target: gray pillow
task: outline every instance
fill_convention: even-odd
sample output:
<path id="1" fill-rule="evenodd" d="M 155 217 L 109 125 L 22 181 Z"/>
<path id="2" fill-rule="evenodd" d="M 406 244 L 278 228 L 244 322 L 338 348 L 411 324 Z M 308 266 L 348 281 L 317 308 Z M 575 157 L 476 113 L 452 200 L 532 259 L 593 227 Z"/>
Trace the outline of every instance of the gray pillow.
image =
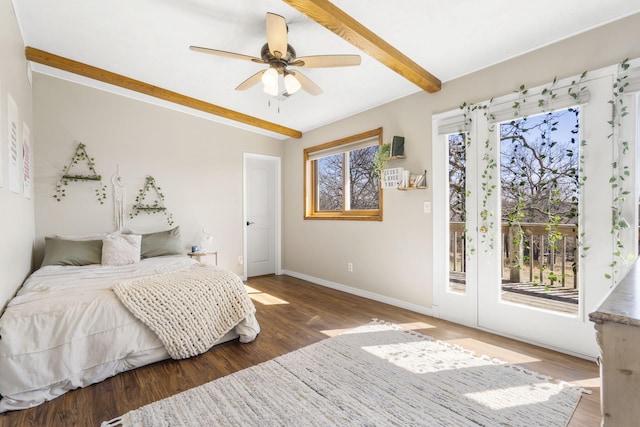
<path id="1" fill-rule="evenodd" d="M 147 258 L 168 255 L 182 254 L 184 253 L 181 240 L 179 226 L 169 230 L 159 232 L 144 234 L 142 234 L 141 245 L 141 258 Z"/>
<path id="2" fill-rule="evenodd" d="M 80 266 L 101 263 L 102 249 L 102 240 L 77 241 L 46 237 L 45 242 L 44 258 L 41 267 L 49 265 L 65 265 Z"/>

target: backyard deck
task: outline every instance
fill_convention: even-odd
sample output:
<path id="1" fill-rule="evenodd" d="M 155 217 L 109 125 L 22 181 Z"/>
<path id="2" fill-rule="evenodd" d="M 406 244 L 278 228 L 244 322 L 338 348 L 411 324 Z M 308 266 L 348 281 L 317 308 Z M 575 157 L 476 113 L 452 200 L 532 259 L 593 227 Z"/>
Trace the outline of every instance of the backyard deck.
<path id="1" fill-rule="evenodd" d="M 559 286 L 555 286 L 547 289 L 543 286 L 536 286 L 531 283 L 512 283 L 503 279 L 502 288 L 502 300 L 513 303 L 574 315 L 578 314 L 578 304 L 579 290 L 573 288 Z M 466 284 L 463 272 L 450 272 L 450 291 L 462 293 L 466 292 Z"/>
<path id="2" fill-rule="evenodd" d="M 578 247 L 577 235 L 578 231 L 574 224 L 561 224 L 555 227 L 558 236 L 552 245 L 549 241 L 549 232 L 547 224 L 523 223 L 516 227 L 511 226 L 502 222 L 500 242 L 502 273 L 502 301 L 575 315 L 579 314 L 579 298 L 577 265 L 575 261 Z M 465 224 L 461 222 L 450 222 L 449 262 L 450 276 L 450 291 L 465 293 L 466 247 Z"/>

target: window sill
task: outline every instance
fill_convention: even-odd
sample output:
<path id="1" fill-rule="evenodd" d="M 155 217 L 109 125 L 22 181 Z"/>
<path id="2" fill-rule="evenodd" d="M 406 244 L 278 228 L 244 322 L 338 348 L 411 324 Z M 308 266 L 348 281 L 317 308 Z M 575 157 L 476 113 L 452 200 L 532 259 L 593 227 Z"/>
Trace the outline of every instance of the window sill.
<path id="1" fill-rule="evenodd" d="M 341 220 L 364 221 L 382 221 L 383 219 L 381 213 L 370 214 L 354 213 L 340 213 L 332 212 L 330 213 L 318 213 L 306 214 L 304 217 L 305 220 Z"/>

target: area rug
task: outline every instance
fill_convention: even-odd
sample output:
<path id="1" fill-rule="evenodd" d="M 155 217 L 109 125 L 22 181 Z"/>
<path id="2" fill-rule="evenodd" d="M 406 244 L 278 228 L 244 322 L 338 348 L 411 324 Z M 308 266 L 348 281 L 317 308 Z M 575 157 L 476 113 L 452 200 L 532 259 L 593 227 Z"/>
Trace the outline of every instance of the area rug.
<path id="1" fill-rule="evenodd" d="M 550 378 L 508 363 L 485 357 L 479 357 L 459 347 L 413 332 L 403 332 L 397 325 L 375 320 L 369 324 L 314 344 L 129 412 L 113 420 L 103 423 L 101 427 L 218 426 L 526 426 L 566 426 L 579 402 L 582 390 L 570 384 L 554 382 Z"/>

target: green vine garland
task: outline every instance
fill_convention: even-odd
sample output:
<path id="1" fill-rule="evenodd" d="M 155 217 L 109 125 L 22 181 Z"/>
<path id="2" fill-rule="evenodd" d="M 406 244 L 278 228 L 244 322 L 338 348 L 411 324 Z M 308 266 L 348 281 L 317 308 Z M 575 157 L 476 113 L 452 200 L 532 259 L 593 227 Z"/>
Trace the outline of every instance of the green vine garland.
<path id="1" fill-rule="evenodd" d="M 623 118 L 628 115 L 628 109 L 624 102 L 624 97 L 625 90 L 629 84 L 628 80 L 629 57 L 619 64 L 612 88 L 612 98 L 609 102 L 612 106 L 612 120 L 607 122 L 611 128 L 610 140 L 617 155 L 612 164 L 612 174 L 610 181 L 613 196 L 611 209 L 612 215 L 611 233 L 614 241 L 614 249 L 610 265 L 611 273 L 604 275 L 606 279 L 611 280 L 611 284 L 615 286 L 619 272 L 619 266 L 626 264 L 627 260 L 623 253 L 624 247 L 622 240 L 622 230 L 629 227 L 622 215 L 622 206 L 631 192 L 624 187 L 626 178 L 630 177 L 629 167 L 624 164 L 621 168 L 618 160 L 627 153 L 629 146 L 628 141 L 622 138 L 620 134 Z"/>
<path id="2" fill-rule="evenodd" d="M 60 180 L 56 184 L 56 194 L 52 197 L 59 202 L 66 197 L 66 188 L 70 182 L 93 181 L 99 181 L 99 187 L 95 189 L 96 200 L 101 204 L 103 204 L 107 197 L 107 186 L 102 184 L 101 179 L 101 175 L 97 174 L 93 157 L 89 157 L 86 151 L 86 146 L 82 143 L 78 143 L 76 150 L 68 166 L 63 166 L 63 175 Z M 71 169 L 75 166 L 79 165 L 81 162 L 85 162 L 91 174 L 72 174 Z"/>
<path id="3" fill-rule="evenodd" d="M 477 110 L 479 106 L 475 104 L 468 104 L 465 102 L 459 107 L 463 112 L 463 128 L 458 130 L 458 133 L 464 136 L 464 143 L 466 148 L 471 147 L 472 143 L 470 128 L 472 122 L 471 113 Z M 466 257 L 468 261 L 472 255 L 475 254 L 475 248 L 474 241 L 466 226 L 466 222 L 463 230 L 465 238 L 467 251 Z M 465 211 L 472 193 L 471 190 L 465 187 Z M 466 212 L 465 217 L 466 219 Z"/>
<path id="4" fill-rule="evenodd" d="M 493 154 L 494 147 L 489 138 L 485 142 L 485 151 L 482 161 L 484 166 L 481 176 L 481 187 L 483 198 L 479 215 L 481 223 L 478 229 L 481 236 L 481 242 L 486 244 L 486 251 L 490 253 L 494 248 L 495 213 L 489 208 L 489 201 L 497 187 L 494 181 L 497 164 Z M 471 137 L 469 131 L 472 120 L 471 113 L 477 110 L 482 110 L 488 125 L 488 132 L 490 136 L 495 130 L 495 118 L 491 111 L 492 99 L 488 103 L 479 105 L 463 103 L 459 108 L 463 111 L 464 126 L 459 132 L 465 135 L 467 147 L 471 146 Z M 558 230 L 561 218 L 553 212 L 552 206 L 556 203 L 560 203 L 559 192 L 556 182 L 555 187 L 548 192 L 549 204 L 546 227 L 550 247 L 558 249 L 558 242 L 563 236 Z M 526 241 L 521 223 L 525 216 L 524 211 L 526 204 L 524 194 L 518 193 L 512 210 L 508 216 L 508 225 L 514 229 L 513 242 L 516 246 Z M 538 100 L 538 106 L 549 115 L 553 112 L 552 103 L 557 97 L 557 81 L 555 77 L 551 84 L 543 89 Z M 521 112 L 529 97 L 529 90 L 522 84 L 516 92 L 518 95 L 512 106 L 515 118 L 526 121 Z M 579 103 L 586 88 L 582 84 L 587 72 L 583 72 L 579 79 L 572 81 L 567 90 L 567 94 L 573 98 Z M 579 192 L 586 179 L 583 173 L 584 169 L 584 156 L 581 152 L 579 159 L 579 167 L 571 170 Z M 557 123 L 550 117 L 544 123 L 546 127 L 543 131 L 544 139 L 544 144 L 553 145 L 550 135 L 551 131 L 556 130 Z M 578 195 L 573 195 L 571 199 L 572 207 L 569 214 L 572 218 L 578 215 Z M 576 243 L 581 249 L 581 257 L 588 248 L 583 245 L 584 233 L 580 233 Z M 557 281 L 562 277 L 550 272 L 549 277 L 551 282 Z M 513 261 L 515 266 L 521 267 L 522 260 L 516 256 Z M 510 122 L 518 132 L 519 124 L 515 119 Z M 567 150 L 566 155 L 570 157 L 574 155 L 573 150 Z M 581 140 L 579 146 L 585 146 L 587 141 Z M 467 236 L 467 242 L 471 245 L 472 239 Z M 575 129 L 571 132 L 577 134 L 579 130 Z M 518 133 L 510 137 L 517 139 Z M 568 109 L 572 112 L 578 114 L 576 110 Z"/>
<path id="5" fill-rule="evenodd" d="M 497 164 L 493 154 L 493 145 L 491 142 L 490 136 L 496 128 L 493 122 L 494 117 L 490 109 L 494 99 L 492 97 L 487 104 L 480 107 L 486 120 L 488 133 L 489 135 L 485 141 L 485 152 L 483 156 L 484 168 L 481 177 L 481 187 L 483 195 L 483 199 L 480 214 L 482 224 L 479 229 L 481 236 L 481 242 L 488 246 L 487 252 L 493 252 L 495 245 L 495 239 L 494 235 L 495 223 L 495 213 L 489 209 L 489 201 L 494 192 L 497 187 L 494 181 L 494 174 Z"/>
<path id="6" fill-rule="evenodd" d="M 495 226 L 494 212 L 488 209 L 490 198 L 497 185 L 493 184 L 493 171 L 497 165 L 495 160 L 492 155 L 493 148 L 490 143 L 489 137 L 485 142 L 485 153 L 483 157 L 484 167 L 481 177 L 481 187 L 483 196 L 482 207 L 480 212 L 480 216 L 482 224 L 478 227 L 480 234 L 480 242 L 489 246 L 486 252 L 493 251 L 495 244 L 493 233 Z M 472 121 L 472 113 L 476 111 L 482 111 L 489 126 L 489 133 L 493 132 L 494 126 L 492 123 L 494 117 L 491 111 L 491 106 L 493 102 L 493 97 L 486 104 L 469 104 L 465 102 L 459 107 L 463 112 L 463 128 L 459 130 L 459 133 L 464 135 L 466 148 L 471 147 L 472 143 L 470 128 Z M 473 240 L 465 226 L 465 238 L 470 249 L 467 256 L 469 256 L 476 252 L 473 244 Z M 465 193 L 465 198 L 467 199 L 471 196 L 471 192 L 468 188 Z"/>
<path id="7" fill-rule="evenodd" d="M 611 232 L 614 242 L 614 248 L 610 265 L 611 272 L 605 274 L 605 278 L 611 281 L 612 285 L 616 283 L 620 272 L 620 266 L 628 263 L 628 258 L 623 252 L 625 248 L 622 239 L 622 231 L 630 226 L 622 215 L 623 206 L 632 192 L 624 187 L 631 176 L 629 166 L 620 164 L 620 159 L 629 152 L 629 142 L 621 136 L 621 129 L 624 119 L 629 113 L 624 101 L 625 91 L 629 84 L 628 80 L 629 58 L 619 63 L 612 88 L 612 98 L 609 102 L 612 106 L 612 119 L 606 123 L 612 128 L 608 137 L 612 143 L 616 156 L 611 165 L 612 174 L 609 180 L 613 194 L 611 208 L 612 213 Z M 485 143 L 484 167 L 481 177 L 481 184 L 483 199 L 480 217 L 482 224 L 479 228 L 483 243 L 489 243 L 489 248 L 493 250 L 493 212 L 488 209 L 488 201 L 496 187 L 492 182 L 496 163 L 491 154 L 493 148 L 488 139 Z M 459 108 L 463 110 L 464 126 L 458 131 L 465 136 L 466 146 L 471 147 L 470 125 L 472 121 L 470 113 L 483 108 L 485 116 L 491 124 L 490 105 L 469 104 L 465 102 Z M 584 172 L 585 157 L 581 150 L 578 170 L 573 174 L 577 187 L 577 194 L 572 197 L 572 216 L 578 216 L 578 199 L 587 178 Z M 557 249 L 557 243 L 563 236 L 558 230 L 560 218 L 549 209 L 546 226 L 550 246 Z M 557 97 L 556 78 L 549 86 L 541 91 L 538 106 L 548 114 L 552 112 L 551 103 Z M 509 217 L 509 225 L 514 226 L 519 230 L 514 237 L 514 243 L 518 243 L 523 237 L 521 224 L 523 201 L 519 199 Z M 582 83 L 587 75 L 586 70 L 568 86 L 567 93 L 579 103 L 586 88 Z M 528 90 L 522 84 L 517 91 L 518 97 L 512 106 L 515 117 L 520 117 L 521 106 L 527 101 Z M 585 232 L 579 232 L 576 241 L 581 257 L 585 257 L 589 247 L 584 245 Z M 549 192 L 549 202 L 550 206 L 558 201 L 558 189 Z M 554 123 L 549 121 L 546 133 L 553 130 Z M 580 147 L 587 147 L 587 140 L 580 140 Z M 473 250 L 472 240 L 466 232 L 471 251 Z M 556 275 L 551 275 L 551 282 L 560 278 Z M 567 156 L 574 156 L 573 151 L 568 150 Z M 472 194 L 467 189 L 466 198 Z M 493 132 L 492 124 L 488 131 Z"/>
<path id="8" fill-rule="evenodd" d="M 588 145 L 586 140 L 582 139 L 580 142 L 580 150 L 579 163 L 577 187 L 578 191 L 578 198 L 581 193 L 587 179 L 587 177 L 584 171 L 585 158 L 583 148 Z M 568 94 L 575 99 L 577 104 L 581 103 L 582 95 L 587 89 L 582 83 L 587 75 L 587 71 L 584 71 L 577 81 L 573 80 L 568 90 Z M 578 234 L 576 242 L 581 258 L 585 257 L 590 247 L 584 245 L 585 232 L 582 231 Z"/>
<path id="9" fill-rule="evenodd" d="M 386 164 L 390 157 L 391 149 L 391 144 L 387 143 L 388 144 L 381 144 L 373 158 L 374 168 L 374 172 L 375 176 L 379 178 L 383 177 L 383 175 Z"/>
<path id="10" fill-rule="evenodd" d="M 547 192 L 546 225 L 548 247 L 558 251 L 558 244 L 565 236 L 559 231 L 561 218 L 554 206 L 560 206 L 563 202 L 557 178 L 560 171 L 554 169 L 554 159 L 549 157 L 550 171 L 554 177 L 544 188 Z M 552 103 L 557 97 L 557 81 L 555 77 L 551 84 L 542 90 L 538 104 L 545 116 L 541 128 L 542 145 L 551 148 L 558 143 L 552 139 L 552 132 L 556 130 L 559 122 L 553 115 L 554 110 Z M 521 106 L 526 100 L 527 90 L 523 85 L 518 89 L 519 96 L 513 105 L 514 115 L 519 120 L 511 120 L 510 124 L 514 129 L 513 134 L 507 137 L 513 142 L 514 160 L 520 148 L 528 146 L 523 134 L 529 130 L 526 125 L 527 117 L 521 114 Z M 512 211 L 508 214 L 508 224 L 515 232 L 513 236 L 513 244 L 517 247 L 522 244 L 526 244 L 525 249 L 531 250 L 530 244 L 525 237 L 521 222 L 525 217 L 524 210 L 527 205 L 524 195 L 518 192 Z M 583 173 L 584 169 L 584 155 L 580 152 L 579 161 L 579 167 L 570 169 L 566 172 L 576 185 L 576 194 L 571 195 L 569 211 L 566 218 L 577 218 L 579 209 L 579 194 L 586 178 Z M 578 80 L 572 81 L 567 90 L 567 94 L 580 104 L 582 93 L 587 89 L 582 84 L 587 72 L 583 72 Z M 521 268 L 526 259 L 521 259 L 518 252 L 513 258 L 512 268 Z M 551 285 L 565 276 L 564 272 L 559 276 L 552 271 L 547 274 Z M 584 256 L 584 252 L 587 248 L 582 244 L 583 232 L 576 240 L 577 247 L 582 249 L 580 256 Z M 544 266 L 541 266 L 541 275 L 534 277 L 540 285 L 543 281 Z M 574 157 L 574 150 L 566 147 L 565 156 Z M 579 134 L 579 123 L 570 131 L 574 135 Z M 569 107 L 568 112 L 578 115 L 578 110 Z M 579 146 L 586 147 L 586 141 L 582 140 Z M 576 139 L 571 138 L 572 144 Z"/>
<path id="11" fill-rule="evenodd" d="M 131 210 L 129 217 L 132 219 L 142 213 L 146 213 L 147 215 L 159 213 L 163 213 L 165 216 L 170 227 L 174 224 L 173 219 L 173 215 L 169 213 L 164 205 L 164 195 L 161 191 L 161 188 L 156 185 L 155 180 L 152 176 L 147 176 L 144 185 L 139 191 Z M 155 193 L 156 197 L 151 204 L 148 203 L 144 203 L 146 197 L 149 192 Z"/>
<path id="12" fill-rule="evenodd" d="M 528 101 L 526 97 L 528 91 L 523 84 L 518 88 L 518 98 L 512 106 L 514 113 L 514 119 L 510 121 L 510 125 L 515 129 L 514 134 L 508 138 L 514 146 L 514 153 L 517 153 L 520 147 L 518 143 L 521 143 L 523 139 L 523 134 L 527 130 L 520 125 L 526 122 L 527 118 L 521 114 L 521 106 Z M 513 209 L 508 215 L 508 225 L 511 230 L 514 230 L 512 243 L 516 247 L 526 243 L 524 232 L 521 223 L 525 216 L 524 211 L 526 201 L 523 193 L 517 192 Z M 524 261 L 518 253 L 513 256 L 511 268 L 516 268 L 521 269 Z M 552 94 L 549 96 L 555 96 L 552 91 L 548 91 L 545 87 L 542 94 Z M 539 101 L 538 105 L 540 106 L 544 101 Z M 554 77 L 552 85 L 557 81 Z M 525 249 L 530 249 L 528 245 Z"/>

